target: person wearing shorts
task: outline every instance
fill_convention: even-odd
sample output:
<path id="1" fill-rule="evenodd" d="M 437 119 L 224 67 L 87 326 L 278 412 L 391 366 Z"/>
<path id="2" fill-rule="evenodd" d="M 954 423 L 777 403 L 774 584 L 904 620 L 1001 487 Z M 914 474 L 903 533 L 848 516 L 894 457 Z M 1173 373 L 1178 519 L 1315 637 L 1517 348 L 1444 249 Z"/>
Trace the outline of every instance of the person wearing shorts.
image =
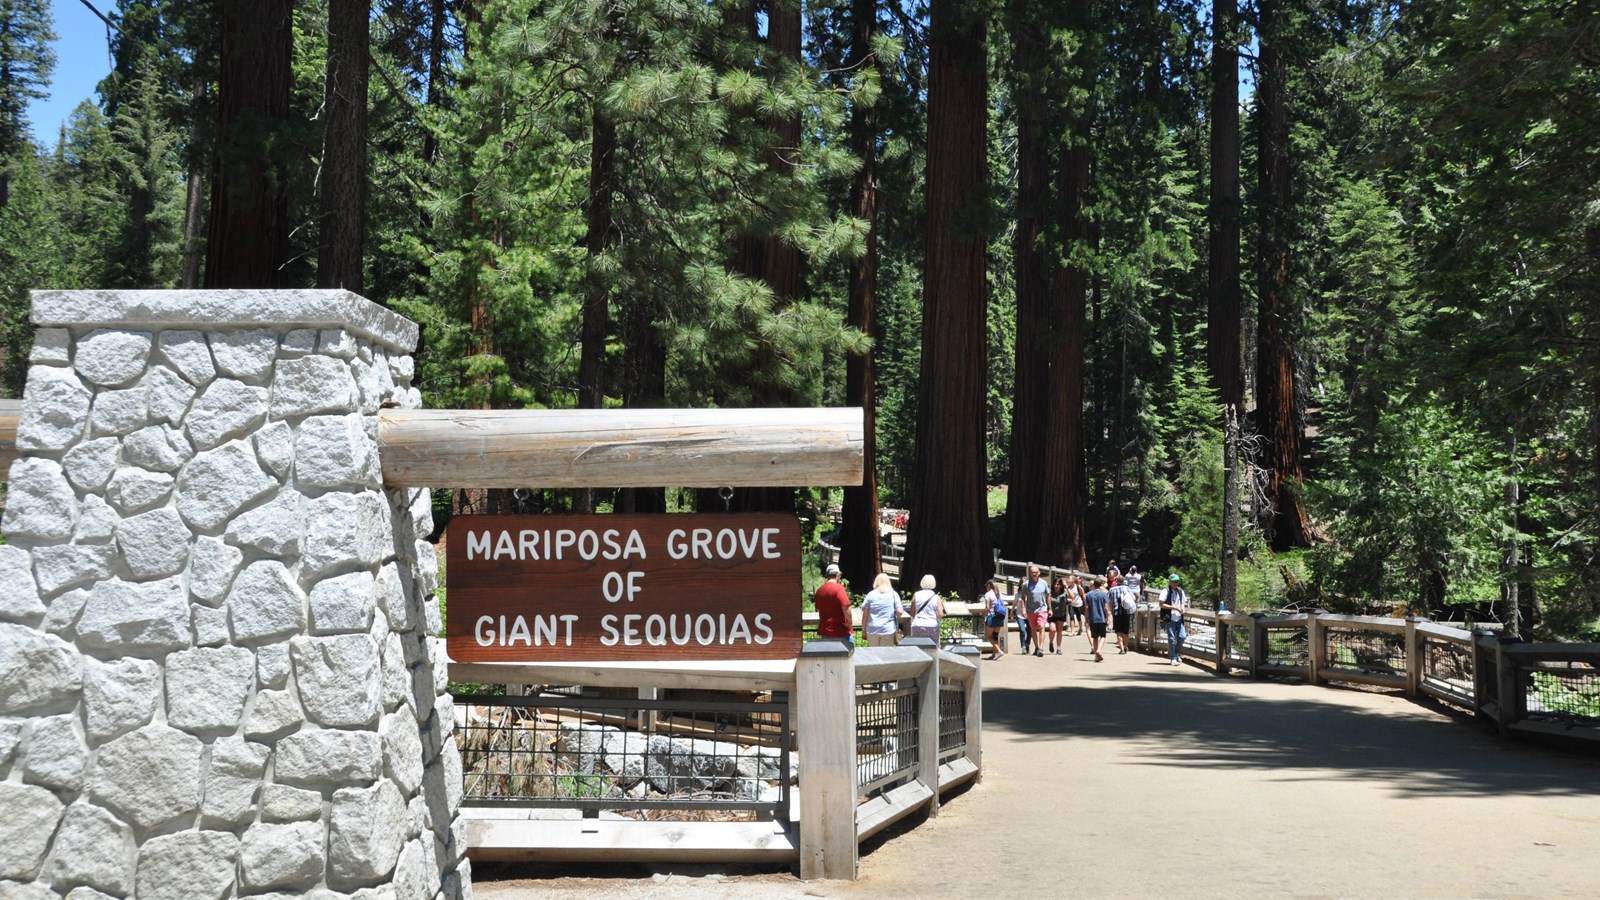
<path id="1" fill-rule="evenodd" d="M 1002 648 L 1005 630 L 1007 626 L 1007 607 L 995 581 L 991 579 L 986 582 L 983 598 L 985 611 L 985 623 L 987 638 L 993 648 L 990 660 L 997 660 L 1006 654 Z"/>
<path id="2" fill-rule="evenodd" d="M 1067 594 L 1066 581 L 1058 576 L 1052 584 L 1051 590 L 1049 623 L 1050 653 L 1059 656 L 1062 652 L 1065 624 L 1070 606 Z"/>
<path id="3" fill-rule="evenodd" d="M 1112 629 L 1116 636 L 1119 654 L 1126 654 L 1130 648 L 1129 640 L 1133 615 L 1137 605 L 1137 592 L 1127 580 L 1113 588 L 1109 591 L 1113 604 Z"/>
<path id="4" fill-rule="evenodd" d="M 1028 579 L 1020 586 L 1019 593 L 1022 597 L 1023 615 L 1023 626 L 1029 629 L 1034 657 L 1044 657 L 1043 644 L 1045 631 L 1049 616 L 1049 585 L 1042 577 L 1040 569 L 1037 565 L 1030 565 Z"/>
<path id="5" fill-rule="evenodd" d="M 1101 648 L 1107 635 L 1112 616 L 1112 606 L 1110 596 L 1104 588 L 1106 580 L 1102 577 L 1095 577 L 1092 583 L 1092 588 L 1085 597 L 1085 615 L 1089 625 L 1091 649 L 1095 662 L 1102 662 L 1104 657 L 1101 652 Z"/>
<path id="6" fill-rule="evenodd" d="M 1083 589 L 1076 574 L 1067 579 L 1068 606 L 1069 620 L 1074 626 L 1074 634 L 1080 635 L 1084 634 L 1084 608 Z"/>

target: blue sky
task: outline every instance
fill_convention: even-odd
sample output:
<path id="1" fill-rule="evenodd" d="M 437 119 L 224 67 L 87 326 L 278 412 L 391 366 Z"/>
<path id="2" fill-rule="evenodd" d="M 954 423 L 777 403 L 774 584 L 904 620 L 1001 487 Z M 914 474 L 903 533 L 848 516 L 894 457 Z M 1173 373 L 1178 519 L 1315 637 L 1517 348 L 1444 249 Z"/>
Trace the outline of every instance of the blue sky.
<path id="1" fill-rule="evenodd" d="M 76 106 L 85 99 L 96 99 L 95 86 L 111 70 L 105 25 L 79 0 L 52 0 L 51 7 L 57 41 L 53 44 L 57 58 L 48 99 L 31 101 L 27 114 L 36 140 L 48 147 L 54 147 L 61 126 Z M 89 0 L 104 13 L 112 6 L 105 0 Z"/>

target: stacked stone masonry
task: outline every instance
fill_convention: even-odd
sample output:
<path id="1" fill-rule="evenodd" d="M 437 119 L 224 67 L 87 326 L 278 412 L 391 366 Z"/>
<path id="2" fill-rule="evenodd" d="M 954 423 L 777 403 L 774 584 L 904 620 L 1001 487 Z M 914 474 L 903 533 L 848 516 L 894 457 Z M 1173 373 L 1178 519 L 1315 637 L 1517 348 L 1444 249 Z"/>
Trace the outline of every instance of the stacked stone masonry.
<path id="1" fill-rule="evenodd" d="M 471 896 L 460 820 L 461 774 L 446 676 L 427 490 L 385 490 L 375 441 L 380 407 L 421 405 L 412 381 L 416 326 L 364 299 L 339 291 L 107 292 L 36 292 L 32 352 L 0 545 L 0 896 L 199 900 L 242 897 L 386 898 L 428 900 Z"/>

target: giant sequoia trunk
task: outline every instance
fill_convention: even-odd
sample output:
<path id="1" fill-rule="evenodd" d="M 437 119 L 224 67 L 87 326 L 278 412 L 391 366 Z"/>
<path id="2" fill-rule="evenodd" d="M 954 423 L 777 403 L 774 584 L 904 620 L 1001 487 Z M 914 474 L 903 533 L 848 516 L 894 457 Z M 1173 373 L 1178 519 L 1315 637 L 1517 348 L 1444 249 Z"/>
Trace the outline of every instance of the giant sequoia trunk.
<path id="1" fill-rule="evenodd" d="M 1240 255 L 1240 126 L 1238 93 L 1237 0 L 1213 0 L 1212 80 L 1210 154 L 1208 361 L 1212 380 L 1224 409 L 1224 496 L 1220 601 L 1229 610 L 1236 608 L 1241 466 L 1238 453 L 1242 394 L 1240 351 L 1242 301 Z"/>
<path id="2" fill-rule="evenodd" d="M 873 351 L 846 360 L 846 403 L 863 409 L 863 484 L 844 489 L 840 543 L 840 565 L 845 578 L 854 586 L 867 586 L 881 568 L 881 549 L 878 516 L 875 447 L 875 376 Z M 850 267 L 848 286 L 848 323 L 865 334 L 874 334 L 877 273 L 876 115 L 870 106 L 858 104 L 852 109 L 850 128 L 851 147 L 862 163 L 851 188 L 851 214 L 867 223 L 864 252 Z M 874 64 L 871 44 L 876 28 L 877 0 L 854 0 L 852 5 L 853 31 L 849 68 L 859 72 Z"/>
<path id="3" fill-rule="evenodd" d="M 317 282 L 321 288 L 342 288 L 358 293 L 364 293 L 363 264 L 365 229 L 369 6 L 368 0 L 330 0 L 328 11 L 328 46 L 323 111 L 324 140 L 320 187 L 320 245 L 318 257 Z"/>
<path id="4" fill-rule="evenodd" d="M 1059 336 L 1046 390 L 1050 409 L 1044 447 L 1042 503 L 1040 523 L 1041 559 L 1068 564 L 1080 569 L 1088 568 L 1084 545 L 1086 500 L 1085 439 L 1083 423 L 1084 361 L 1087 329 L 1086 316 L 1089 287 L 1089 274 L 1079 262 L 1056 266 L 1052 282 L 1053 310 L 1059 317 Z M 1090 237 L 1087 209 L 1090 171 L 1090 114 L 1086 108 L 1077 110 L 1068 141 L 1061 154 L 1056 209 L 1065 259 L 1080 258 Z"/>
<path id="5" fill-rule="evenodd" d="M 291 89 L 292 0 L 223 0 L 221 17 L 222 43 L 219 83 L 219 128 L 211 199 L 205 280 L 206 287 L 273 288 L 280 286 L 280 268 L 287 262 L 289 222 L 284 141 Z"/>
<path id="6" fill-rule="evenodd" d="M 1016 299 L 1014 377 L 1004 549 L 1009 558 L 1053 564 L 1058 560 L 1041 558 L 1044 548 L 1041 519 L 1045 446 L 1050 411 L 1048 384 L 1059 337 L 1051 313 L 1050 275 L 1055 244 L 1045 236 L 1044 219 L 1050 202 L 1051 160 L 1046 114 L 1050 101 L 1045 81 L 1049 66 L 1046 29 L 1042 27 L 1039 6 L 1029 0 L 1011 0 L 1008 18 L 1015 54 L 1013 100 L 1017 117 L 1017 217 L 1012 243 Z"/>
<path id="7" fill-rule="evenodd" d="M 1284 25 L 1278 0 L 1262 0 L 1258 90 L 1259 139 L 1258 170 L 1260 200 L 1258 251 L 1258 304 L 1257 415 L 1269 476 L 1268 497 L 1272 504 L 1271 539 L 1274 549 L 1310 546 L 1309 525 L 1299 496 L 1303 479 L 1300 418 L 1296 390 L 1295 341 L 1299 315 L 1290 293 L 1290 257 L 1289 234 L 1291 171 L 1287 101 L 1287 68 L 1280 45 Z"/>
<path id="8" fill-rule="evenodd" d="M 921 374 L 918 402 L 918 437 L 911 481 L 912 515 L 904 578 L 913 582 L 923 573 L 935 574 L 942 589 L 973 598 L 992 568 L 986 516 L 984 420 L 985 266 L 986 235 L 983 228 L 987 175 L 987 80 L 986 25 L 980 12 L 961 0 L 934 0 L 930 10 L 928 107 L 927 204 Z"/>

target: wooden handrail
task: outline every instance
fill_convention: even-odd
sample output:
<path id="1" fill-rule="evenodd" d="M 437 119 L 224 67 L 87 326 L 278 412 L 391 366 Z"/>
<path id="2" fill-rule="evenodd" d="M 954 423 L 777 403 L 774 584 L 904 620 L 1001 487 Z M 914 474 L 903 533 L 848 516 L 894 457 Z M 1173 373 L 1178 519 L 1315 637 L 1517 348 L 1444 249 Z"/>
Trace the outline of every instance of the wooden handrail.
<path id="1" fill-rule="evenodd" d="M 582 487 L 725 487 L 856 486 L 863 483 L 864 418 L 860 408 L 769 408 L 759 409 L 625 410 L 385 410 L 380 414 L 378 439 L 384 482 L 389 487 L 577 488 Z M 22 401 L 0 401 L 0 465 L 8 466 L 16 458 L 15 437 Z"/>
<path id="2" fill-rule="evenodd" d="M 768 408 L 760 409 L 462 410 L 387 410 L 380 413 L 378 442 L 386 487 L 537 487 L 546 488 L 679 486 L 683 487 L 856 486 L 863 482 L 864 419 L 861 408 Z"/>

